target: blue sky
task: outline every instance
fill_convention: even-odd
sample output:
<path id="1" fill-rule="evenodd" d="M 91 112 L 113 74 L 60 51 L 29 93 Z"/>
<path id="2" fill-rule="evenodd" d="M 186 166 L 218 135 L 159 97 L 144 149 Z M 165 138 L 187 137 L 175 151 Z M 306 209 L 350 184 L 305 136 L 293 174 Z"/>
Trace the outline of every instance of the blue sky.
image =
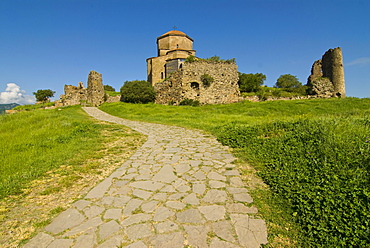
<path id="1" fill-rule="evenodd" d="M 341 47 L 343 51 L 347 95 L 361 98 L 370 96 L 370 1 L 365 0 L 194 0 L 44 0 L 0 0 L 0 103 L 17 99 L 22 103 L 29 101 L 29 96 L 39 89 L 51 89 L 57 92 L 56 99 L 63 93 L 64 84 L 77 85 L 80 80 L 86 85 L 88 73 L 93 70 L 103 74 L 103 83 L 119 89 L 126 80 L 146 80 L 146 58 L 157 56 L 156 43 L 157 37 L 176 27 L 194 39 L 194 48 L 198 57 L 205 58 L 217 55 L 224 59 L 235 58 L 240 72 L 249 73 L 263 73 L 267 76 L 266 85 L 272 87 L 281 74 L 292 74 L 305 84 L 313 62 L 319 59 L 330 48 Z"/>

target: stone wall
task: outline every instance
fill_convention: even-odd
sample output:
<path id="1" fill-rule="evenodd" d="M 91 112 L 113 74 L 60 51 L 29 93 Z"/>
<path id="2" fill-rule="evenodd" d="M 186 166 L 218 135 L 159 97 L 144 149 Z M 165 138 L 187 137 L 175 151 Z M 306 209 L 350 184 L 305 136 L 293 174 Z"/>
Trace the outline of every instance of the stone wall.
<path id="1" fill-rule="evenodd" d="M 64 88 L 65 94 L 60 96 L 60 101 L 57 102 L 58 106 L 81 105 L 97 106 L 101 105 L 104 101 L 104 97 L 105 93 L 104 91 L 104 87 L 102 83 L 102 75 L 94 71 L 90 71 L 88 78 L 88 86 L 86 89 L 81 81 L 80 83 L 79 81 L 78 86 L 69 85 L 65 85 Z"/>
<path id="2" fill-rule="evenodd" d="M 342 51 L 340 47 L 336 48 L 330 49 L 323 55 L 321 60 L 315 61 L 313 65 L 311 70 L 311 74 L 308 79 L 308 83 L 307 83 L 310 88 L 310 94 L 319 97 L 325 98 L 332 97 L 345 97 L 346 95 L 345 89 L 344 72 L 343 60 Z"/>
<path id="3" fill-rule="evenodd" d="M 99 73 L 95 71 L 91 71 L 89 74 L 88 79 L 87 98 L 87 103 L 91 105 L 92 106 L 97 106 L 101 105 L 104 101 L 104 97 L 105 93 L 104 88 L 102 81 L 102 75 Z"/>
<path id="4" fill-rule="evenodd" d="M 173 104 L 178 105 L 183 99 L 190 99 L 197 100 L 202 104 L 218 104 L 238 102 L 240 94 L 238 84 L 238 72 L 237 65 L 233 63 L 202 61 L 197 61 L 190 63 L 184 63 L 182 69 L 180 69 L 174 73 L 166 80 L 155 84 L 154 87 L 157 94 L 156 97 L 156 103 L 163 104 Z M 201 80 L 202 75 L 206 74 L 210 75 L 214 80 L 208 85 Z"/>

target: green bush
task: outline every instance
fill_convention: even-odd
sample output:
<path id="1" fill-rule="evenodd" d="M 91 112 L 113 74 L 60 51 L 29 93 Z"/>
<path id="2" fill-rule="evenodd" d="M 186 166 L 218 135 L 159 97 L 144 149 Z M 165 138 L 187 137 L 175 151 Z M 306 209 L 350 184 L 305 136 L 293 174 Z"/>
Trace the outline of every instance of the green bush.
<path id="1" fill-rule="evenodd" d="M 108 85 L 104 85 L 104 90 L 106 91 L 110 91 L 115 92 L 115 88 L 111 87 L 113 86 Z"/>
<path id="2" fill-rule="evenodd" d="M 240 150 L 248 160 L 260 166 L 260 175 L 273 191 L 286 199 L 292 212 L 292 217 L 303 227 L 302 240 L 302 247 L 367 247 L 370 242 L 370 140 L 370 118 L 350 118 L 341 118 L 319 119 L 314 120 L 304 119 L 293 121 L 280 121 L 251 126 L 230 124 L 217 129 L 219 140 L 224 144 Z"/>
<path id="3" fill-rule="evenodd" d="M 194 106 L 199 106 L 200 104 L 198 100 L 188 99 L 186 98 L 180 102 L 179 105 L 183 105 Z"/>
<path id="4" fill-rule="evenodd" d="M 120 90 L 121 97 L 121 101 L 123 102 L 132 103 L 145 103 L 154 102 L 155 98 L 155 92 L 153 87 L 149 82 L 145 81 L 142 81 L 136 80 L 134 81 L 126 81 Z"/>
<path id="5" fill-rule="evenodd" d="M 261 84 L 262 86 L 265 80 L 266 80 L 266 76 L 264 74 L 260 73 L 252 74 L 253 73 L 247 74 L 238 72 L 239 78 L 238 83 L 240 91 L 241 92 L 256 92 L 260 90 L 261 88 Z"/>
<path id="6" fill-rule="evenodd" d="M 203 74 L 201 77 L 201 81 L 203 82 L 203 86 L 207 88 L 208 87 L 209 87 L 214 80 L 214 79 L 211 75 L 207 74 Z"/>

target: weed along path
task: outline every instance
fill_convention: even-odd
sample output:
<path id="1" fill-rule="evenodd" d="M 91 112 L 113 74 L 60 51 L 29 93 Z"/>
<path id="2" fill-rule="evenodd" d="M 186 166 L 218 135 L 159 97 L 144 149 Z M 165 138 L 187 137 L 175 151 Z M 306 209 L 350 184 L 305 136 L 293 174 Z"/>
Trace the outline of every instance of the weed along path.
<path id="1" fill-rule="evenodd" d="M 147 247 L 173 248 L 194 247 L 209 247 L 213 248 L 240 247 L 256 248 L 267 242 L 267 232 L 265 222 L 255 216 L 257 210 L 235 166 L 231 163 L 235 158 L 215 138 L 206 136 L 199 131 L 164 125 L 125 120 L 105 113 L 96 108 L 83 108 L 90 115 L 98 119 L 127 126 L 148 136 L 147 142 L 118 169 L 89 192 L 84 198 L 73 203 L 71 207 L 59 215 L 24 247 L 69 247 L 80 248 L 101 247 L 105 248 L 116 247 L 142 248 Z"/>

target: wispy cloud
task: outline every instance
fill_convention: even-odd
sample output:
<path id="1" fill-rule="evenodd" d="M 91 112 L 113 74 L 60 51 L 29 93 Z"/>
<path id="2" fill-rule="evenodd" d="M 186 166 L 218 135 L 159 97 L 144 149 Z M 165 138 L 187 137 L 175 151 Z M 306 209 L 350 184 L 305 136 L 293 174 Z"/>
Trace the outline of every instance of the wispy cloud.
<path id="1" fill-rule="evenodd" d="M 34 104 L 35 102 L 35 98 L 34 96 L 26 95 L 25 91 L 20 89 L 20 88 L 17 84 L 13 83 L 8 83 L 6 88 L 4 92 L 0 92 L 0 104 L 18 103 L 19 104 Z"/>
<path id="2" fill-rule="evenodd" d="M 358 65 L 365 65 L 370 64 L 370 57 L 362 57 L 364 58 L 359 58 L 352 61 L 346 64 L 347 66 Z"/>

